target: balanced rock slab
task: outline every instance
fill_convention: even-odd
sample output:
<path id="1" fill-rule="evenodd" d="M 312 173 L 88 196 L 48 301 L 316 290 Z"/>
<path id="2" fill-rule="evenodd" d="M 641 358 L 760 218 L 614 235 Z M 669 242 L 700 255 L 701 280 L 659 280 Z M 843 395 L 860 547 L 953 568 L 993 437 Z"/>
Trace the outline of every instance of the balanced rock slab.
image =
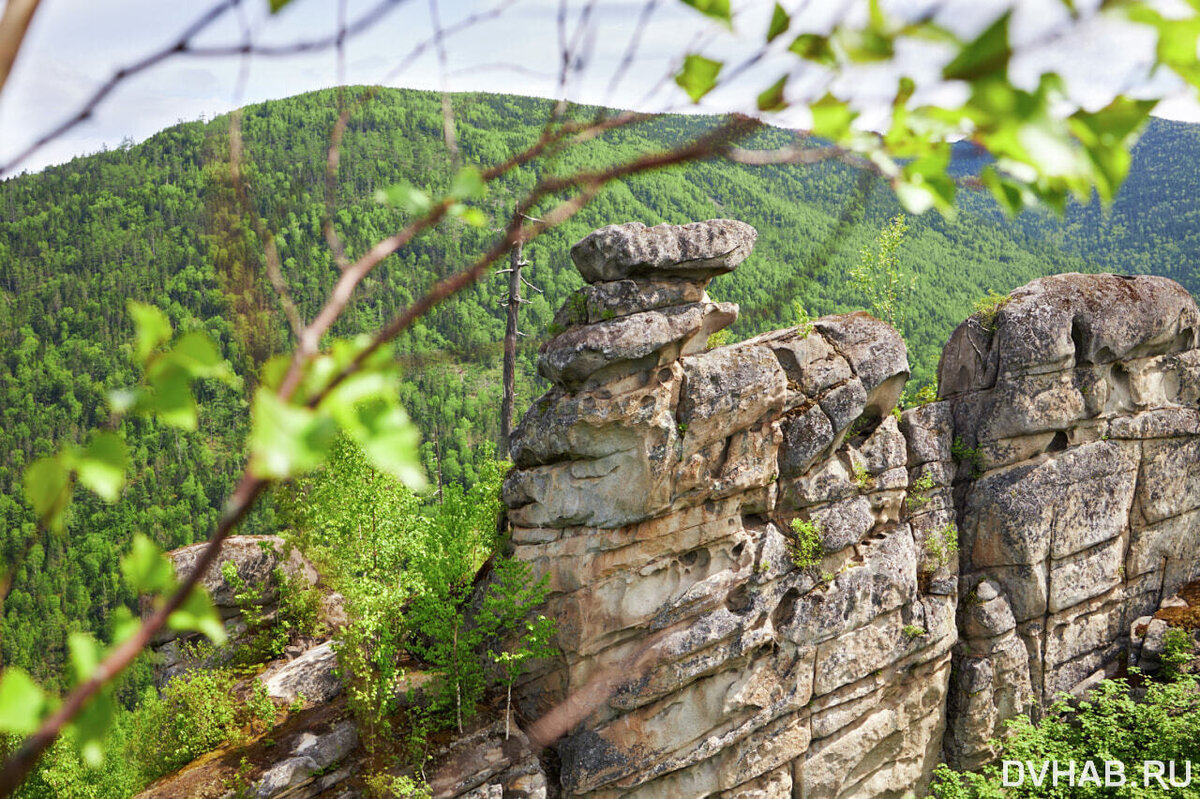
<path id="1" fill-rule="evenodd" d="M 571 258 L 587 282 L 612 281 L 641 276 L 670 277 L 705 279 L 731 271 L 749 255 L 758 234 L 752 226 L 736 220 L 716 219 L 682 225 L 660 225 L 649 228 L 639 222 L 608 226 L 593 232 L 575 244 L 571 250 Z"/>

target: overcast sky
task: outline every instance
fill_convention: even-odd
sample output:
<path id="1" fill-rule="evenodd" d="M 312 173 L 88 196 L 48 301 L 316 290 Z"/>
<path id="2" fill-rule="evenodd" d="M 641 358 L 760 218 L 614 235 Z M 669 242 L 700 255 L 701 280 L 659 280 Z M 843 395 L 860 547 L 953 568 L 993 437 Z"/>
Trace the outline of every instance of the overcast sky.
<path id="1" fill-rule="evenodd" d="M 560 97 L 558 0 L 435 0 L 442 26 L 448 28 L 474 15 L 501 8 L 503 12 L 448 38 L 444 67 L 433 46 L 413 60 L 407 55 L 432 35 L 431 0 L 398 0 L 390 12 L 346 44 L 342 79 L 348 84 L 373 84 L 432 89 L 499 91 Z M 19 60 L 0 101 L 0 164 L 5 164 L 46 131 L 70 116 L 113 74 L 174 42 L 215 0 L 43 0 Z M 210 117 L 247 102 L 283 97 L 339 83 L 337 51 L 329 49 L 284 57 L 173 56 L 118 86 L 89 120 L 30 156 L 18 169 L 34 170 L 131 139 L 138 141 L 178 121 Z M 646 0 L 598 0 L 578 47 L 587 68 L 572 75 L 564 93 L 572 100 L 651 110 L 683 110 L 687 101 L 666 77 L 682 53 L 694 49 L 735 63 L 760 44 L 773 3 L 755 0 L 738 3 L 734 34 L 716 30 L 678 0 L 659 0 L 648 16 Z M 1063 72 L 1075 101 L 1095 107 L 1146 71 L 1153 37 L 1142 30 L 1096 22 L 1056 45 L 1022 54 L 1013 65 L 1013 80 L 1030 84 L 1047 68 Z M 336 31 L 340 0 L 295 0 L 277 16 L 266 14 L 267 0 L 243 0 L 242 8 L 226 14 L 193 42 L 200 47 L 237 46 L 248 38 L 259 47 L 326 38 Z M 745 110 L 755 95 L 797 59 L 773 56 L 743 73 L 736 85 L 705 100 L 704 111 Z M 1061 0 L 1019 0 L 1012 28 L 1015 43 L 1034 41 L 1065 14 Z M 863 110 L 884 109 L 899 72 L 875 67 L 846 78 Z M 939 20 L 968 36 L 992 16 L 999 0 L 951 0 L 939 3 Z M 953 101 L 955 87 L 933 85 L 942 60 L 935 51 L 901 55 L 905 73 L 929 77 L 927 100 Z M 834 0 L 792 1 L 784 6 L 805 8 L 792 28 L 825 29 L 842 13 Z M 1160 115 L 1200 121 L 1200 106 L 1182 97 L 1160 106 Z M 356 20 L 380 4 L 380 0 L 345 0 L 347 20 Z M 615 87 L 612 80 L 638 30 L 641 37 L 636 57 Z M 568 0 L 568 39 L 590 3 Z M 930 0 L 896 0 L 888 5 L 900 12 L 933 5 Z M 804 127 L 804 112 L 791 111 L 775 121 Z M 797 77 L 788 86 L 798 94 L 817 85 Z"/>

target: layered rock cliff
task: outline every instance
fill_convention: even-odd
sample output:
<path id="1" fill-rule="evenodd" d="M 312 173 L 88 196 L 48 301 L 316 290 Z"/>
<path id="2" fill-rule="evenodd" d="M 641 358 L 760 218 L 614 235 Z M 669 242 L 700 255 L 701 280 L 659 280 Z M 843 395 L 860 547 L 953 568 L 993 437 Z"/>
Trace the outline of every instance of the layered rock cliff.
<path id="1" fill-rule="evenodd" d="M 705 285 L 749 255 L 756 232 L 739 222 L 717 220 L 678 227 L 631 224 L 601 228 L 574 246 L 571 256 L 589 284 L 569 300 L 556 320 L 566 329 L 543 346 L 538 370 L 554 386 L 532 406 L 512 439 L 513 470 L 504 486 L 516 555 L 549 577 L 562 657 L 521 687 L 525 716 L 555 720 L 567 734 L 557 745 L 565 796 L 874 797 L 920 793 L 939 759 L 970 767 L 991 758 L 987 743 L 1013 715 L 1045 707 L 1059 690 L 1079 692 L 1122 666 L 1132 624 L 1199 572 L 1200 444 L 1200 315 L 1186 291 L 1162 278 L 1070 274 L 1034 281 L 993 312 L 964 321 L 947 346 L 939 375 L 941 401 L 898 413 L 894 408 L 909 371 L 904 343 L 891 327 L 863 313 L 831 317 L 729 346 L 706 349 L 707 336 L 736 319 L 737 307 L 709 301 Z"/>
<path id="2" fill-rule="evenodd" d="M 1200 349 L 1200 313 L 1183 287 L 1163 278 L 1072 274 L 1040 279 L 1014 292 L 991 320 L 968 319 L 952 335 L 939 368 L 942 415 L 952 419 L 962 458 L 956 504 L 962 527 L 961 630 L 948 715 L 947 755 L 967 768 L 993 757 L 986 740 L 1000 733 L 1002 720 L 1029 709 L 1036 715 L 1060 692 L 1078 694 L 1126 666 L 1132 624 L 1200 574 Z"/>

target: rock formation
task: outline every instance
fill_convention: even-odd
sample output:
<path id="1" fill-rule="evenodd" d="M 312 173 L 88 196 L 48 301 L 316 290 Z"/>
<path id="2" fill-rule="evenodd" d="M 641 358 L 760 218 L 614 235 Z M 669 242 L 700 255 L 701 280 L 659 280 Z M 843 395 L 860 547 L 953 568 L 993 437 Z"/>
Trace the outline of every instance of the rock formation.
<path id="1" fill-rule="evenodd" d="M 1014 292 L 992 319 L 969 318 L 951 336 L 938 371 L 945 413 L 953 416 L 960 458 L 958 504 L 962 532 L 961 631 L 949 708 L 948 757 L 963 767 L 975 767 L 994 756 L 986 741 L 1002 731 L 1002 721 L 1028 709 L 1037 714 L 1061 692 L 1077 694 L 1125 667 L 1132 624 L 1200 574 L 1200 416 L 1196 411 L 1200 392 L 1200 314 L 1187 291 L 1165 278 L 1069 274 L 1040 279 Z"/>
<path id="2" fill-rule="evenodd" d="M 563 796 L 863 797 L 919 795 L 940 758 L 971 768 L 994 756 L 987 744 L 1009 718 L 1046 707 L 1058 691 L 1080 692 L 1123 665 L 1132 626 L 1200 572 L 1200 414 L 1200 315 L 1187 292 L 1165 278 L 1067 274 L 1032 282 L 994 312 L 966 320 L 949 342 L 938 372 L 942 400 L 898 413 L 893 410 L 909 371 L 904 343 L 891 327 L 859 312 L 709 350 L 707 336 L 736 319 L 737 307 L 711 302 L 704 290 L 711 276 L 733 269 L 750 251 L 756 232 L 739 222 L 716 220 L 677 227 L 622 225 L 597 230 L 574 246 L 571 256 L 588 282 L 555 317 L 564 329 L 543 346 L 538 369 L 553 387 L 532 406 L 514 435 L 505 497 L 516 555 L 549 577 L 562 657 L 523 685 L 519 698 L 526 717 L 556 719 L 566 733 L 558 745 Z M 805 546 L 819 536 L 819 554 Z"/>
<path id="3" fill-rule="evenodd" d="M 571 252 L 590 285 L 569 300 L 559 319 L 573 325 L 544 345 L 538 370 L 555 386 L 535 403 L 512 438 L 515 468 L 504 487 L 517 555 L 551 577 L 550 613 L 558 619 L 562 663 L 524 688 L 522 703 L 531 717 L 604 686 L 558 748 L 565 796 L 898 796 L 924 782 L 940 754 L 957 597 L 953 559 L 932 560 L 924 540 L 953 522 L 949 494 L 951 437 L 947 418 L 919 410 L 898 420 L 892 412 L 909 371 L 904 343 L 890 327 L 862 313 L 821 319 L 809 330 L 786 330 L 706 352 L 706 336 L 736 319 L 736 308 L 710 302 L 703 290 L 711 275 L 734 268 L 748 253 L 756 233 L 741 223 L 720 220 L 680 227 L 615 226 L 594 232 Z M 811 566 L 795 565 L 793 522 L 819 534 L 821 554 Z M 919 502 L 908 502 L 910 480 L 920 477 L 926 490 Z"/>

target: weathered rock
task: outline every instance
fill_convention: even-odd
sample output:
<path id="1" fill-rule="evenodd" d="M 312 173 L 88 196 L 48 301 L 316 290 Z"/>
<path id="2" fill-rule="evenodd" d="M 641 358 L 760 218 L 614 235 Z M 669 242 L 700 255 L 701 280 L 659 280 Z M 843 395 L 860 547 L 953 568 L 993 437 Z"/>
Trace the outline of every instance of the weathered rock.
<path id="1" fill-rule="evenodd" d="M 907 350 L 902 338 L 893 328 L 864 312 L 825 317 L 814 322 L 814 327 L 849 364 L 867 394 L 866 409 L 878 416 L 886 415 L 895 406 L 909 373 Z"/>
<path id="2" fill-rule="evenodd" d="M 572 328 L 550 340 L 543 346 L 538 361 L 538 373 L 555 384 L 573 391 L 583 387 L 590 377 L 593 384 L 614 377 L 655 368 L 674 361 L 680 356 L 703 351 L 709 335 L 731 324 L 737 317 L 737 306 L 729 303 L 695 303 L 689 305 L 639 313 L 589 326 Z"/>
<path id="3" fill-rule="evenodd" d="M 558 386 L 536 404 L 513 439 L 517 467 L 504 486 L 517 557 L 547 578 L 562 657 L 518 687 L 517 702 L 530 716 L 570 706 L 572 717 L 559 749 L 565 797 L 723 796 L 896 797 L 923 791 L 942 751 L 959 766 L 978 767 L 996 755 L 990 743 L 1015 715 L 1046 706 L 1060 689 L 1080 694 L 1120 666 L 1133 620 L 1156 610 L 1160 592 L 1200 574 L 1200 472 L 1195 443 L 1200 437 L 1200 316 L 1184 291 L 1162 280 L 1070 275 L 1042 280 L 1016 292 L 990 325 L 978 317 L 957 330 L 940 364 L 941 401 L 891 415 L 909 369 L 904 343 L 890 327 L 865 314 L 841 315 L 702 353 L 692 332 L 636 341 L 640 317 L 693 313 L 658 283 L 602 283 L 582 291 L 561 322 L 578 326 L 552 341 L 543 359 Z M 590 281 L 661 276 L 677 259 L 675 233 L 634 227 L 602 230 L 577 246 Z M 713 247 L 693 249 L 684 272 L 698 284 L 733 261 Z M 795 520 L 815 520 L 820 552 L 795 540 L 812 533 Z"/>
<path id="4" fill-rule="evenodd" d="M 661 448 L 648 452 L 634 448 L 592 460 L 570 461 L 525 469 L 514 469 L 504 481 L 502 497 L 509 509 L 509 517 L 519 526 L 531 528 L 561 528 L 571 526 L 615 528 L 645 520 L 670 507 L 672 492 L 671 473 L 663 471 L 664 465 L 674 462 L 674 453 Z"/>
<path id="5" fill-rule="evenodd" d="M 1039 280 L 1015 292 L 988 329 L 977 318 L 961 325 L 948 344 L 939 368 L 940 394 L 950 397 L 961 458 L 970 462 L 960 467 L 965 585 L 979 584 L 963 600 L 964 637 L 956 651 L 956 680 L 950 692 L 946 749 L 952 764 L 977 768 L 995 755 L 988 741 L 1002 731 L 1004 722 L 1027 709 L 1027 696 L 1044 709 L 1060 690 L 1080 695 L 1121 667 L 1131 620 L 1154 608 L 1161 591 L 1178 589 L 1197 569 L 1193 554 L 1200 542 L 1192 516 L 1200 506 L 1200 484 L 1194 477 L 1198 416 L 1179 399 L 1190 396 L 1200 314 L 1188 294 L 1163 278 L 1063 275 Z"/>
<path id="6" fill-rule="evenodd" d="M 510 796 L 514 799 L 546 799 L 545 775 L 524 731 L 510 722 L 508 726 L 503 720 L 480 724 L 433 753 L 429 784 L 436 797 L 493 797 Z"/>
<path id="7" fill-rule="evenodd" d="M 1018 466 L 988 474 L 976 481 L 966 505 L 964 543 L 975 565 L 1033 565 L 1041 563 L 1051 552 L 1057 559 L 1118 536 L 1128 523 L 1137 473 L 1136 463 L 1124 447 L 1115 442 L 1098 442 L 1064 451 L 1061 456 L 1027 466 Z"/>
<path id="8" fill-rule="evenodd" d="M 611 225 L 593 232 L 571 247 L 571 258 L 587 282 L 612 281 L 639 276 L 672 277 L 703 279 L 731 271 L 750 254 L 758 234 L 752 226 L 734 220 L 717 219 L 675 226 L 664 224 L 649 228 L 639 222 Z"/>
<path id="9" fill-rule="evenodd" d="M 673 364 L 650 375 L 645 384 L 617 393 L 603 387 L 573 394 L 559 388 L 553 388 L 534 403 L 512 435 L 510 449 L 511 458 L 518 467 L 525 468 L 568 460 L 596 459 L 637 448 L 650 452 L 660 448 L 672 448 L 679 433 L 675 413 L 683 371 L 679 365 Z"/>
<path id="10" fill-rule="evenodd" d="M 255 796 L 264 799 L 275 796 L 294 786 L 304 783 L 316 774 L 341 761 L 358 745 L 357 732 L 353 722 L 347 720 L 337 724 L 327 732 L 318 735 L 308 732 L 301 733 L 293 739 L 289 757 L 281 761 L 263 774 L 256 786 Z"/>
<path id="11" fill-rule="evenodd" d="M 834 430 L 843 431 L 867 410 L 868 395 L 860 381 L 855 377 L 823 394 L 819 401 L 820 407 L 829 420 Z"/>
<path id="12" fill-rule="evenodd" d="M 571 295 L 554 317 L 553 322 L 563 328 L 597 323 L 647 311 L 707 301 L 704 286 L 705 281 L 654 279 L 639 279 L 596 283 L 585 286 Z"/>
<path id="13" fill-rule="evenodd" d="M 683 453 L 684 458 L 709 444 L 728 438 L 732 433 L 751 428 L 768 416 L 775 418 L 782 411 L 787 378 L 772 353 L 764 347 L 735 345 L 720 348 L 683 360 L 684 383 L 680 393 L 676 416 L 680 429 L 684 430 Z"/>
<path id="14" fill-rule="evenodd" d="M 291 704 L 301 694 L 307 702 L 323 703 L 332 699 L 342 691 L 342 684 L 336 673 L 337 657 L 331 642 L 327 642 L 304 652 L 294 659 L 273 664 L 257 677 L 266 687 L 269 696 Z"/>
<path id="15" fill-rule="evenodd" d="M 850 379 L 854 375 L 847 361 L 833 349 L 821 334 L 812 329 L 804 336 L 796 328 L 761 336 L 746 343 L 760 343 L 773 351 L 787 375 L 802 395 L 809 398 L 817 397 L 826 390 Z"/>
<path id="16" fill-rule="evenodd" d="M 990 388 L 997 375 L 1051 372 L 1086 364 L 1101 364 L 1124 359 L 1196 349 L 1200 315 L 1190 295 L 1172 280 L 1151 276 L 1136 276 L 1067 274 L 1038 279 L 1013 292 L 997 313 L 991 330 L 984 330 L 975 317 L 965 322 L 954 332 L 939 366 L 940 395 L 949 397 L 974 389 Z"/>
<path id="17" fill-rule="evenodd" d="M 227 537 L 215 563 L 205 571 L 200 583 L 209 593 L 222 616 L 228 618 L 241 612 L 236 596 L 236 588 L 227 581 L 222 572 L 225 563 L 231 562 L 235 565 L 238 576 L 246 585 L 265 587 L 258 599 L 259 604 L 268 605 L 275 603 L 278 587 L 272 579 L 272 573 L 276 567 L 281 567 L 288 576 L 310 586 L 316 584 L 319 577 L 314 567 L 295 549 L 289 546 L 278 536 L 249 535 Z M 177 574 L 183 575 L 191 572 L 206 547 L 207 543 L 199 543 L 171 551 L 169 555 Z"/>
<path id="18" fill-rule="evenodd" d="M 857 543 L 875 526 L 875 517 L 871 510 L 871 504 L 865 497 L 855 496 L 823 506 L 818 506 L 808 509 L 812 519 L 819 525 L 822 545 L 826 551 L 834 552 Z"/>
<path id="19" fill-rule="evenodd" d="M 806 473 L 819 455 L 827 450 L 834 441 L 834 428 L 829 418 L 818 404 L 813 404 L 807 407 L 802 407 L 785 418 L 782 425 L 783 439 L 779 454 L 779 473 L 781 477 L 793 477 Z"/>
<path id="20" fill-rule="evenodd" d="M 951 460 L 952 456 L 952 448 L 954 436 L 954 424 L 950 402 L 936 402 L 905 410 L 901 417 L 900 428 L 908 449 L 908 465 L 912 467 L 931 462 Z"/>

